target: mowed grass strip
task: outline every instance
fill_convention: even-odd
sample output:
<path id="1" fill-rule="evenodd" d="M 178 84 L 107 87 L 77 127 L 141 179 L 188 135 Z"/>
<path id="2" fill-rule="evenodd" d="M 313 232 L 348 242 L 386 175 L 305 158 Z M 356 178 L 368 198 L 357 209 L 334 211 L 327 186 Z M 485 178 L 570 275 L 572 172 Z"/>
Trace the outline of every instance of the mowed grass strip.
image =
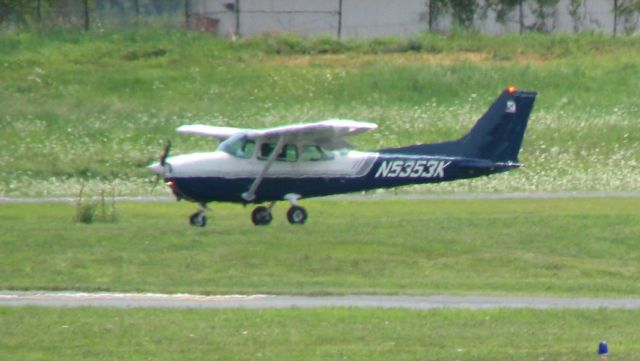
<path id="1" fill-rule="evenodd" d="M 420 37 L 412 42 L 388 39 L 341 43 L 331 39 L 300 39 L 289 37 L 262 37 L 233 42 L 197 33 L 155 30 L 135 32 L 76 33 L 72 32 L 30 33 L 0 33 L 0 190 L 0 196 L 70 196 L 82 186 L 96 192 L 117 182 L 120 194 L 132 195 L 149 194 L 147 165 L 157 160 L 167 137 L 175 140 L 171 155 L 215 149 L 211 139 L 175 135 L 176 126 L 195 123 L 223 126 L 259 128 L 332 118 L 354 119 L 378 123 L 380 128 L 352 139 L 362 150 L 455 139 L 465 134 L 501 91 L 511 84 L 540 92 L 526 134 L 520 159 L 529 168 L 488 182 L 463 181 L 427 189 L 431 192 L 527 192 L 605 190 L 640 191 L 640 108 L 634 94 L 640 94 L 640 37 L 608 37 L 592 34 L 568 35 L 484 36 L 464 35 Z"/>
<path id="2" fill-rule="evenodd" d="M 369 309 L 261 310 L 98 309 L 0 308 L 0 345 L 3 360 L 207 360 L 325 360 L 329 359 L 372 360 L 596 360 L 598 342 L 605 339 L 609 342 L 612 359 L 629 361 L 640 360 L 640 333 L 636 332 L 640 319 L 640 311 L 602 310 L 485 310 L 481 311 L 453 310 L 418 311 Z"/>
<path id="3" fill-rule="evenodd" d="M 121 203 L 117 205 L 118 223 L 74 224 L 75 205 L 66 204 L 0 204 L 0 255 L 0 289 L 141 291 L 216 294 L 242 293 L 309 294 L 494 294 L 635 297 L 640 296 L 640 201 L 636 198 L 590 199 L 440 200 L 395 200 L 373 201 L 314 200 L 303 202 L 311 216 L 304 226 L 289 226 L 284 215 L 288 206 L 282 202 L 274 208 L 274 224 L 258 228 L 249 221 L 250 207 L 212 204 L 207 228 L 189 227 L 187 217 L 197 208 L 191 203 Z"/>

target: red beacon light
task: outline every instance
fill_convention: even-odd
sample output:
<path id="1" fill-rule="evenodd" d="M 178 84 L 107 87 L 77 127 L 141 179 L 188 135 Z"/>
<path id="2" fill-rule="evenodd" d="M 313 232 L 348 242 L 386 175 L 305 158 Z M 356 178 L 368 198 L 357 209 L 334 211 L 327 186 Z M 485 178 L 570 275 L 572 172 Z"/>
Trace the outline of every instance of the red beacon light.
<path id="1" fill-rule="evenodd" d="M 507 90 L 510 95 L 513 95 L 517 90 L 517 88 L 513 85 L 512 85 L 508 87 Z"/>

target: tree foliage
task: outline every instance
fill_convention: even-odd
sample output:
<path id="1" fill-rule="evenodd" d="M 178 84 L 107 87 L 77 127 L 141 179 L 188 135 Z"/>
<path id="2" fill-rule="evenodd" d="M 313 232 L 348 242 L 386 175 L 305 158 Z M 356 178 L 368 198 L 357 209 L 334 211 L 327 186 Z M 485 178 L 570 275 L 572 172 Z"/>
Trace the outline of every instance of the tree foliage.
<path id="1" fill-rule="evenodd" d="M 449 0 L 449 5 L 452 11 L 452 17 L 455 25 L 465 29 L 469 29 L 473 27 L 474 20 L 476 13 L 478 9 L 478 2 L 475 0 Z"/>
<path id="2" fill-rule="evenodd" d="M 535 21 L 531 27 L 533 31 L 534 30 L 540 32 L 550 32 L 554 30 L 556 26 L 554 22 L 555 17 L 557 10 L 557 6 L 560 0 L 534 0 L 533 2 L 532 11 Z"/>
<path id="3" fill-rule="evenodd" d="M 428 28 L 430 32 L 435 30 L 439 18 L 446 13 L 451 12 L 452 19 L 455 26 L 466 29 L 469 29 L 473 27 L 474 21 L 479 5 L 477 0 L 428 0 L 426 4 L 427 9 L 426 18 L 428 24 Z"/>
<path id="4" fill-rule="evenodd" d="M 488 7 L 494 11 L 496 16 L 496 21 L 501 24 L 505 24 L 509 15 L 518 7 L 523 0 L 488 0 L 487 3 Z"/>
<path id="5" fill-rule="evenodd" d="M 613 10 L 616 20 L 614 26 L 614 35 L 617 31 L 618 23 L 619 20 L 622 20 L 623 30 L 626 33 L 630 34 L 634 32 L 638 27 L 638 20 L 639 22 L 638 16 L 640 13 L 640 0 L 619 0 L 614 2 L 614 6 Z"/>
<path id="6" fill-rule="evenodd" d="M 6 0 L 0 0 L 0 24 L 4 23 L 8 19 L 12 17 L 19 22 L 24 22 L 27 18 L 35 13 L 37 3 L 34 1 Z"/>

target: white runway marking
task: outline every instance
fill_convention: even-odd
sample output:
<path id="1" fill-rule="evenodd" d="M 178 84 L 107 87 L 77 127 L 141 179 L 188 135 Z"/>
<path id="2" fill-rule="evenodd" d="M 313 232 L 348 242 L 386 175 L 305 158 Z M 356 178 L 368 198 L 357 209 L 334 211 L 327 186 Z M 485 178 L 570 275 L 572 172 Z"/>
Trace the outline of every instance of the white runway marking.
<path id="1" fill-rule="evenodd" d="M 506 308 L 559 309 L 640 309 L 640 299 L 555 298 L 543 297 L 456 296 L 382 296 L 366 295 L 332 296 L 236 295 L 216 295 L 210 296 L 182 294 L 122 293 L 45 292 L 0 291 L 0 306 L 87 307 L 132 308 L 243 308 L 256 309 L 350 307 L 359 308 L 392 308 L 426 310 L 433 309 L 483 309 Z"/>

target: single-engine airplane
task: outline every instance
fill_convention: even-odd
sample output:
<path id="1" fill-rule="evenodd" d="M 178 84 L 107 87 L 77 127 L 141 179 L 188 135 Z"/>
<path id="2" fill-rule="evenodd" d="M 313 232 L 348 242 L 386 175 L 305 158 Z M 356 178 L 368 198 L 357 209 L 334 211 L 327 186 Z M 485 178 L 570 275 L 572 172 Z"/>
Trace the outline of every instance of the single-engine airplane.
<path id="1" fill-rule="evenodd" d="M 373 123 L 336 119 L 264 129 L 247 129 L 201 125 L 184 125 L 177 128 L 177 133 L 207 136 L 222 141 L 214 152 L 187 154 L 169 157 L 171 142 L 167 144 L 159 161 L 149 166 L 149 170 L 161 176 L 177 198 L 199 203 L 200 209 L 189 218 L 191 225 L 204 227 L 206 223 L 205 209 L 210 201 L 234 202 L 246 205 L 268 203 L 256 207 L 250 216 L 255 225 L 268 225 L 272 219 L 271 210 L 276 201 L 286 200 L 291 204 L 286 217 L 291 224 L 303 224 L 307 219 L 307 211 L 297 203 L 300 199 L 420 183 L 433 183 L 484 176 L 520 167 L 518 156 L 526 127 L 537 93 L 510 87 L 503 91 L 470 131 L 458 140 L 429 144 L 421 144 L 366 152 L 350 150 L 351 144 L 344 138 L 377 128 Z"/>

